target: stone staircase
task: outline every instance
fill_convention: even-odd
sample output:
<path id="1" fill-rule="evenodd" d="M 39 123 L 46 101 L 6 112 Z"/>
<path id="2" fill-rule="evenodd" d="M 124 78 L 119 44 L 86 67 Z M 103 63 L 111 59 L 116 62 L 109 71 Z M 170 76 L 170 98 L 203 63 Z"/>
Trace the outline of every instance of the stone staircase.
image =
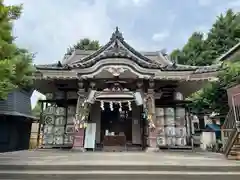
<path id="1" fill-rule="evenodd" d="M 240 164 L 234 161 L 226 161 L 223 156 L 219 154 L 209 153 L 185 152 L 177 153 L 162 152 L 156 153 L 130 153 L 112 153 L 96 152 L 88 153 L 52 151 L 43 151 L 21 152 L 10 154 L 0 154 L 0 180 L 4 179 L 33 180 L 52 180 L 54 179 L 63 180 L 67 179 L 72 180 L 92 180 L 96 179 L 105 180 L 135 179 L 142 180 L 150 179 L 155 180 L 191 180 L 189 179 L 204 180 L 212 179 L 225 180 L 227 179 L 236 180 L 240 178 Z"/>
<path id="2" fill-rule="evenodd" d="M 239 118 L 240 112 L 240 106 L 236 106 L 231 108 L 222 127 L 223 148 L 223 151 L 226 157 L 230 160 L 240 160 L 240 116 Z"/>
<path id="3" fill-rule="evenodd" d="M 112 180 L 113 178 L 117 180 L 128 179 L 133 179 L 144 180 L 148 179 L 165 180 L 186 180 L 190 179 L 205 180 L 212 179 L 213 177 L 219 180 L 224 180 L 228 179 L 235 180 L 239 179 L 240 177 L 239 167 L 228 167 L 216 168 L 209 166 L 201 167 L 197 166 L 193 167 L 189 166 L 158 166 L 132 165 L 117 165 L 107 166 L 101 165 L 91 166 L 75 165 L 71 166 L 59 165 L 55 166 L 48 165 L 44 166 L 9 166 L 1 167 L 0 174 L 0 179 L 9 179 L 28 180 L 32 179 L 37 180 L 51 180 L 55 179 L 62 180 L 68 179 L 72 180 L 79 179 L 83 180 L 88 179 Z"/>
<path id="4" fill-rule="evenodd" d="M 240 134 L 239 132 L 235 132 L 236 134 L 234 138 L 235 139 L 231 148 L 230 149 L 227 157 L 229 158 L 227 159 L 234 160 L 240 160 Z"/>

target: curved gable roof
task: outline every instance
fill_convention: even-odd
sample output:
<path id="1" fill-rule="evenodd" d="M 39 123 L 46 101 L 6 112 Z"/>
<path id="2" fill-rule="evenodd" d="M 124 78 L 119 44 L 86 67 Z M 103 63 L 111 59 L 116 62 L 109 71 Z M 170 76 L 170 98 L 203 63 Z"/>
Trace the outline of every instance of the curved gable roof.
<path id="1" fill-rule="evenodd" d="M 159 52 L 146 52 L 142 53 L 137 51 L 126 42 L 123 37 L 121 32 L 116 28 L 115 32 L 113 32 L 109 42 L 98 50 L 93 52 L 89 52 L 87 55 L 88 51 L 82 51 L 76 50 L 73 55 L 63 62 L 67 64 L 72 67 L 85 68 L 91 67 L 93 65 L 98 61 L 109 58 L 125 58 L 129 59 L 133 61 L 142 67 L 147 68 L 160 69 L 165 66 L 171 64 L 171 61 L 167 59 Z"/>
<path id="2" fill-rule="evenodd" d="M 136 50 L 132 47 L 125 41 L 123 35 L 119 30 L 117 26 L 115 32 L 113 32 L 109 42 L 96 51 L 74 50 L 73 54 L 64 59 L 62 63 L 58 62 L 57 64 L 41 65 L 36 66 L 37 69 L 68 70 L 74 68 L 82 69 L 91 67 L 98 62 L 104 59 L 111 59 L 111 61 L 115 61 L 115 59 L 125 58 L 133 61 L 140 66 L 144 68 L 155 69 L 159 69 L 163 71 L 192 71 L 195 73 L 199 73 L 212 72 L 217 71 L 220 66 L 219 65 L 205 66 L 192 66 L 177 64 L 173 62 L 169 59 L 167 55 L 164 55 L 161 51 L 149 52 L 140 52 Z"/>

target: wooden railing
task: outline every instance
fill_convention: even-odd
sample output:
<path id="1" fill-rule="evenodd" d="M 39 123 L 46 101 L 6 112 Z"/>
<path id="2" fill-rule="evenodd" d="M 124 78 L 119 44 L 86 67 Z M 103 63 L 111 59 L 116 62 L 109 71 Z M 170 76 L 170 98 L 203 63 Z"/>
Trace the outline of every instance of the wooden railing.
<path id="1" fill-rule="evenodd" d="M 240 119 L 239 114 L 240 116 L 240 106 L 232 106 L 229 111 L 227 115 L 224 123 L 222 127 L 222 135 L 223 151 L 225 155 L 229 155 L 228 154 L 235 140 L 237 133 L 237 126 L 236 126 Z"/>

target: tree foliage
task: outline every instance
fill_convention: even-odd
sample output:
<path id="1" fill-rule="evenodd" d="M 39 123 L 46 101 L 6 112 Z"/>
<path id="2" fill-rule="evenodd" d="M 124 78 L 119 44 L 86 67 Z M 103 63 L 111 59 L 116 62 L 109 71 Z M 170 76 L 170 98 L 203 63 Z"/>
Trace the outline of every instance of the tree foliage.
<path id="1" fill-rule="evenodd" d="M 21 5 L 17 6 L 16 5 L 12 6 L 5 6 L 3 0 L 0 0 L 0 99 L 6 98 L 9 92 L 15 88 L 23 88 L 27 87 L 31 85 L 32 81 L 31 75 L 33 71 L 32 61 L 33 55 L 24 49 L 18 48 L 14 42 L 15 38 L 12 34 L 13 22 L 19 18 L 21 14 L 22 7 Z"/>
<path id="2" fill-rule="evenodd" d="M 240 38 L 240 13 L 235 13 L 230 9 L 225 14 L 221 14 L 217 19 L 208 33 L 206 38 L 204 40 L 203 34 L 199 32 L 194 32 L 186 44 L 181 50 L 177 49 L 172 52 L 171 57 L 176 59 L 177 57 L 179 63 L 190 65 L 196 65 L 200 66 L 205 65 L 210 65 L 216 63 L 216 59 L 226 52 L 239 42 Z M 199 112 L 214 111 L 218 113 L 223 114 L 228 111 L 227 94 L 226 89 L 233 84 L 240 83 L 240 57 L 234 57 L 234 61 L 231 61 L 231 63 L 225 64 L 220 70 L 217 76 L 218 81 L 213 82 L 209 82 L 204 88 L 199 91 L 195 93 L 189 98 L 192 102 L 189 107 L 195 112 Z"/>
<path id="3" fill-rule="evenodd" d="M 0 99 L 6 98 L 9 92 L 16 87 L 15 84 L 12 83 L 11 80 L 13 78 L 13 74 L 14 68 L 12 61 L 5 59 L 7 60 L 0 60 Z"/>
<path id="4" fill-rule="evenodd" d="M 38 117 L 38 119 L 41 113 L 41 103 L 42 102 L 38 101 L 42 99 L 39 99 L 36 104 L 32 111 L 33 116 Z"/>
<path id="5" fill-rule="evenodd" d="M 214 111 L 218 113 L 223 114 L 227 112 L 228 110 L 228 106 L 227 99 L 228 101 L 227 93 L 226 91 L 228 87 L 235 84 L 240 83 L 240 65 L 239 61 L 234 63 L 229 63 L 228 65 L 224 66 L 222 70 L 219 73 L 217 77 L 218 77 L 218 81 L 214 82 L 211 82 L 205 87 L 199 91 L 195 93 L 188 99 L 192 101 L 190 105 L 193 111 L 197 112 Z"/>
<path id="6" fill-rule="evenodd" d="M 73 51 L 77 49 L 82 50 L 98 50 L 100 48 L 100 44 L 99 41 L 95 40 L 91 40 L 87 38 L 85 38 L 80 40 L 75 44 L 76 45 L 71 46 L 68 48 L 66 53 L 65 56 L 70 55 L 74 52 Z"/>
<path id="7" fill-rule="evenodd" d="M 227 14 L 222 14 L 218 17 L 216 21 L 212 26 L 212 27 L 206 35 L 205 39 L 203 33 L 199 32 L 194 32 L 185 45 L 181 50 L 179 49 L 174 50 L 171 54 L 171 59 L 177 59 L 178 63 L 182 64 L 191 65 L 196 65 L 200 66 L 213 64 L 218 57 L 224 53 L 225 53 L 239 41 L 240 37 L 240 13 L 235 13 L 230 9 L 225 13 Z"/>
<path id="8" fill-rule="evenodd" d="M 191 105 L 189 106 L 196 112 L 203 112 L 207 110 L 211 110 L 221 114 L 225 114 L 228 110 L 228 102 L 227 104 L 228 99 L 226 89 L 236 84 L 240 84 L 240 58 L 239 56 L 239 61 L 226 63 L 222 68 L 217 77 L 219 81 L 211 82 L 205 87 L 199 91 L 195 93 L 188 99 L 192 101 Z"/>

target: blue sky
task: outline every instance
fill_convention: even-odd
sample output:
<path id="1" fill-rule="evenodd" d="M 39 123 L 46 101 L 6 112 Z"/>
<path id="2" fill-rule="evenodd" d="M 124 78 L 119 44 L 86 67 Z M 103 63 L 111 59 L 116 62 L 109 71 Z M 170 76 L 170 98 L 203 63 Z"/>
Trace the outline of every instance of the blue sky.
<path id="1" fill-rule="evenodd" d="M 28 49 L 33 52 L 37 53 L 34 63 L 39 64 L 52 63 L 61 60 L 68 46 L 75 43 L 79 39 L 86 37 L 93 39 L 99 40 L 101 44 L 106 43 L 109 39 L 116 26 L 118 26 L 123 33 L 126 41 L 136 49 L 148 51 L 165 49 L 169 52 L 175 48 L 181 48 L 186 42 L 189 36 L 195 31 L 207 32 L 216 18 L 221 12 L 225 12 L 227 8 L 232 8 L 236 11 L 240 11 L 240 0 L 37 0 L 5 0 L 5 4 L 16 4 L 23 3 L 24 7 L 22 16 L 15 24 L 14 33 L 17 37 L 16 41 L 18 45 Z M 36 99 L 39 95 L 34 94 L 33 98 L 33 104 L 35 104 Z"/>

